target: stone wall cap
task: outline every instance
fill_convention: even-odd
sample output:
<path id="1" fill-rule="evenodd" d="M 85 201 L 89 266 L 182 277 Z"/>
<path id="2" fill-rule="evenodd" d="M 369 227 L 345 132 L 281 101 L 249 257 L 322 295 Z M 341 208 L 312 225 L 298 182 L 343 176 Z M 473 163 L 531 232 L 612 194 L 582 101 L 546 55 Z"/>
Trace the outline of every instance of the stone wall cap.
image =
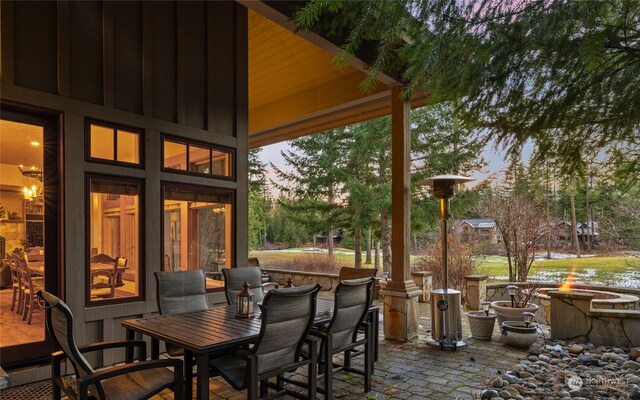
<path id="1" fill-rule="evenodd" d="M 570 292 L 551 291 L 547 294 L 552 298 L 565 298 L 579 300 L 589 300 L 593 299 L 594 295 L 590 293 Z"/>
<path id="2" fill-rule="evenodd" d="M 412 275 L 423 276 L 431 276 L 434 274 L 430 271 L 412 271 L 411 273 Z"/>
<path id="3" fill-rule="evenodd" d="M 465 280 L 476 281 L 484 280 L 488 279 L 488 275 L 469 275 L 465 276 Z"/>
<path id="4" fill-rule="evenodd" d="M 380 293 L 384 296 L 398 297 L 405 298 L 413 298 L 417 297 L 423 293 L 423 291 L 422 290 L 412 291 L 397 291 L 385 290 L 381 290 Z"/>
<path id="5" fill-rule="evenodd" d="M 607 309 L 591 309 L 589 317 L 608 317 L 615 318 L 636 319 L 640 319 L 640 310 L 629 310 Z"/>

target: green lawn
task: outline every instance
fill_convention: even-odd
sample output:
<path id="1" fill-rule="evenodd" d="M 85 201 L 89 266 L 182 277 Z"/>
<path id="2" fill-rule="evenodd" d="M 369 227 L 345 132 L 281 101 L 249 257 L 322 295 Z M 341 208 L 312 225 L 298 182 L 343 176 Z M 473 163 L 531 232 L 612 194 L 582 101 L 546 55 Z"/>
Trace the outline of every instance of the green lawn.
<path id="1" fill-rule="evenodd" d="M 535 260 L 529 277 L 546 281 L 563 281 L 575 267 L 574 276 L 578 282 L 616 286 L 633 287 L 640 288 L 640 259 L 632 257 L 618 256 L 604 256 L 600 257 L 591 257 L 544 260 Z M 288 264 L 288 269 L 297 269 L 307 271 L 317 270 L 316 265 L 326 271 L 326 253 L 300 248 L 292 249 L 268 251 L 254 251 L 250 252 L 250 257 L 258 257 L 262 266 L 278 268 Z M 506 280 L 508 276 L 508 269 L 506 257 L 492 256 L 485 256 L 479 260 L 477 273 L 488 275 L 491 280 Z M 354 255 L 353 250 L 338 248 L 335 251 L 335 264 L 337 269 L 342 266 L 354 266 Z M 411 256 L 412 264 L 419 256 Z M 374 267 L 370 263 L 364 267 Z"/>
<path id="2" fill-rule="evenodd" d="M 535 260 L 529 276 L 537 279 L 553 281 L 563 280 L 573 269 L 576 280 L 588 283 L 595 283 L 618 286 L 635 287 L 640 287 L 640 260 L 634 257 L 614 256 L 605 256 L 601 257 L 586 257 L 578 259 L 573 258 L 569 259 Z M 491 279 L 504 280 L 508 275 L 507 257 L 488 256 L 479 262 L 478 269 L 479 273 L 488 275 Z"/>

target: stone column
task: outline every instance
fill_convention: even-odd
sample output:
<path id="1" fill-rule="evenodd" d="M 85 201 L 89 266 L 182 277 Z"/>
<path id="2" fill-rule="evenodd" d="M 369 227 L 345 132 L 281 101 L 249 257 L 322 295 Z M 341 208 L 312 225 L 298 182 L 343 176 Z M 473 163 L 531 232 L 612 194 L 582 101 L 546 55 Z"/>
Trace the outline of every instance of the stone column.
<path id="1" fill-rule="evenodd" d="M 548 293 L 551 299 L 551 339 L 569 339 L 578 342 L 586 342 L 591 328 L 591 322 L 590 313 L 593 294 L 569 292 L 559 292 L 553 291 Z"/>
<path id="2" fill-rule="evenodd" d="M 391 95 L 392 141 L 392 234 L 391 242 L 392 252 L 392 265 L 391 280 L 386 284 L 385 289 L 382 293 L 384 297 L 384 330 L 385 338 L 390 340 L 407 341 L 417 337 L 418 319 L 418 303 L 417 299 L 421 292 L 414 282 L 411 276 L 409 259 L 410 237 L 410 205 L 411 199 L 410 160 L 410 103 L 402 99 L 402 86 L 392 87 Z"/>
<path id="3" fill-rule="evenodd" d="M 428 271 L 414 271 L 411 273 L 414 282 L 421 291 L 422 289 L 422 293 L 419 297 L 419 301 L 427 303 L 430 302 L 430 292 L 432 288 L 432 272 Z"/>
<path id="4" fill-rule="evenodd" d="M 466 285 L 466 298 L 467 302 L 472 310 L 481 310 L 481 303 L 486 300 L 486 287 L 488 276 L 486 275 L 469 275 L 465 277 Z"/>

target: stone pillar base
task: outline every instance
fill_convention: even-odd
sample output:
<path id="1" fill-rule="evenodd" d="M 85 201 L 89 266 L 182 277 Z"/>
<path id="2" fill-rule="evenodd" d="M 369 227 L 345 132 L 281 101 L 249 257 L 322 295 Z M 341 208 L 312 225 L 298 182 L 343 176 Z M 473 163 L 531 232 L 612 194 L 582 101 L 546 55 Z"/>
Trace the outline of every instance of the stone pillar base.
<path id="1" fill-rule="evenodd" d="M 418 334 L 418 298 L 421 293 L 421 290 L 409 291 L 389 291 L 382 291 L 384 306 L 383 314 L 384 318 L 383 322 L 385 339 L 404 342 L 417 338 Z"/>
<path id="2" fill-rule="evenodd" d="M 486 300 L 487 296 L 486 291 L 487 293 L 486 287 L 488 276 L 486 275 L 469 275 L 465 277 L 466 283 L 466 301 L 469 306 L 471 310 L 482 310 L 482 305 L 481 307 L 482 302 Z"/>

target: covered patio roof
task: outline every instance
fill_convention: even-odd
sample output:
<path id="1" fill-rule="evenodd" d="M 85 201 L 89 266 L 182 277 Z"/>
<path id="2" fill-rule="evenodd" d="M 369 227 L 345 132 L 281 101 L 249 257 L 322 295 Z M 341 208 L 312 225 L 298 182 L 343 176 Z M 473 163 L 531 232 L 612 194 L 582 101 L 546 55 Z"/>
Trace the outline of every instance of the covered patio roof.
<path id="1" fill-rule="evenodd" d="M 249 111 L 249 147 L 259 147 L 391 114 L 391 88 L 401 83 L 389 75 L 379 74 L 377 87 L 370 93 L 364 93 L 359 86 L 366 76 L 366 63 L 355 57 L 344 68 L 338 68 L 333 59 L 339 50 L 338 46 L 317 34 L 304 31 L 296 31 L 295 24 L 288 17 L 264 2 L 250 1 L 240 1 L 248 7 Z M 412 100 L 412 108 L 426 104 L 426 94 L 416 94 Z"/>

